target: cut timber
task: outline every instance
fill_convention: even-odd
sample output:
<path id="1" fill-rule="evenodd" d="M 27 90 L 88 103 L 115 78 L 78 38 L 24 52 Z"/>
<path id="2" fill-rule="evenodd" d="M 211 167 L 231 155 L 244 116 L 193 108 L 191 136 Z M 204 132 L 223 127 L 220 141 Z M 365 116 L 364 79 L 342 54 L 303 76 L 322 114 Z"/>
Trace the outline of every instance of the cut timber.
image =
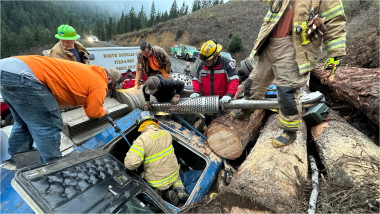
<path id="1" fill-rule="evenodd" d="M 210 147 L 215 153 L 224 158 L 231 160 L 238 158 L 242 153 L 248 143 L 253 140 L 257 136 L 265 115 L 265 110 L 260 109 L 256 109 L 254 113 L 251 114 L 248 120 L 242 119 L 234 119 L 227 113 L 216 118 L 210 125 L 207 130 L 207 141 Z"/>
<path id="2" fill-rule="evenodd" d="M 251 152 L 232 179 L 231 184 L 222 191 L 221 203 L 224 208 L 229 210 L 233 207 L 239 207 L 242 209 L 267 211 L 276 212 L 287 212 L 290 206 L 296 202 L 298 190 L 297 186 L 302 181 L 307 179 L 308 167 L 306 145 L 307 133 L 305 123 L 302 121 L 300 129 L 297 133 L 297 138 L 295 142 L 290 145 L 280 148 L 275 148 L 271 143 L 274 138 L 283 132 L 278 126 L 278 115 L 274 114 L 269 117 L 263 129 L 261 134 Z"/>
<path id="3" fill-rule="evenodd" d="M 343 173 L 347 175 L 350 180 L 354 182 L 362 182 L 371 178 L 379 178 L 380 174 L 376 165 L 379 164 L 380 160 L 379 156 L 380 152 L 379 148 L 372 140 L 349 124 L 341 117 L 337 113 L 333 111 L 328 116 L 322 123 L 311 128 L 311 132 L 321 159 L 321 160 L 325 167 L 329 176 L 339 178 L 342 176 L 337 171 L 343 171 Z"/>
<path id="4" fill-rule="evenodd" d="M 379 125 L 379 85 L 380 69 L 368 69 L 364 68 L 350 67 L 342 66 L 337 69 L 335 75 L 329 77 L 330 71 L 323 70 L 323 66 L 320 64 L 316 66 L 312 72 L 317 78 L 321 80 L 321 83 L 327 85 L 333 92 L 334 97 L 336 97 L 341 100 L 345 100 L 354 106 L 359 109 L 375 124 Z"/>

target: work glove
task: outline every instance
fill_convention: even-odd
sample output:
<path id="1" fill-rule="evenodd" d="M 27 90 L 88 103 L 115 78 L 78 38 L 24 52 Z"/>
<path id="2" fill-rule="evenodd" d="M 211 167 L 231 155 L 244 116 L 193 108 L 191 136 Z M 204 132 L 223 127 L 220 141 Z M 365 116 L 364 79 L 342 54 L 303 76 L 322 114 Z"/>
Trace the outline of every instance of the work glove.
<path id="1" fill-rule="evenodd" d="M 335 72 L 338 66 L 340 65 L 341 57 L 331 57 L 327 59 L 324 65 L 324 70 L 332 70 L 330 74 L 330 76 L 335 74 Z"/>
<path id="2" fill-rule="evenodd" d="M 319 37 L 323 37 L 323 36 L 326 31 L 327 30 L 325 25 L 324 24 L 324 18 L 322 19 L 317 16 L 315 16 L 312 20 L 311 19 L 307 25 L 306 35 L 306 39 L 310 40 L 311 41 L 315 40 Z"/>
<path id="3" fill-rule="evenodd" d="M 226 95 L 224 96 L 220 99 L 221 104 L 222 103 L 226 103 L 230 102 L 232 98 L 228 95 Z"/>
<path id="4" fill-rule="evenodd" d="M 177 105 L 179 103 L 180 95 L 179 94 L 175 94 L 173 98 L 172 97 L 171 102 L 173 105 Z"/>
<path id="5" fill-rule="evenodd" d="M 144 112 L 145 111 L 148 111 L 152 109 L 149 101 L 146 101 L 146 102 L 143 107 Z"/>
<path id="6" fill-rule="evenodd" d="M 190 96 L 190 98 L 195 98 L 200 97 L 200 94 L 195 92 L 196 93 L 192 93 Z"/>

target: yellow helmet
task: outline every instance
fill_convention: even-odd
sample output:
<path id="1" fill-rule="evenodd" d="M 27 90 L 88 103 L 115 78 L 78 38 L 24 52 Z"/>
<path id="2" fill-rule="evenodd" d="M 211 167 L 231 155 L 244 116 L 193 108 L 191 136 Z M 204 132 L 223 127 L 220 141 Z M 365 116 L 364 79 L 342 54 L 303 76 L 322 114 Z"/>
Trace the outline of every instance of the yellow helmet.
<path id="1" fill-rule="evenodd" d="M 204 61 L 212 59 L 215 57 L 220 55 L 220 51 L 221 51 L 223 47 L 215 41 L 214 40 L 210 40 L 206 42 L 202 45 L 200 52 L 200 59 Z"/>

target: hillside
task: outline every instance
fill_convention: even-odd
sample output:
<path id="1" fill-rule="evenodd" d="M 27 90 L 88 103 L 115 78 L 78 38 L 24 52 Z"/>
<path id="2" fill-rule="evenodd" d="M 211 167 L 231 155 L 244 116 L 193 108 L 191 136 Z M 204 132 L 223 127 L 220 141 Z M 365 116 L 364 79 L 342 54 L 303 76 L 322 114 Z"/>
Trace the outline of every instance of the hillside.
<path id="1" fill-rule="evenodd" d="M 117 45 L 124 46 L 137 46 L 143 41 L 151 42 L 151 44 L 160 46 L 169 52 L 171 46 L 175 43 L 183 43 L 195 46 L 199 48 L 203 43 L 209 39 L 216 39 L 226 50 L 229 41 L 234 33 L 240 33 L 243 40 L 243 51 L 233 54 L 238 63 L 248 56 L 252 48 L 268 8 L 268 6 L 258 1 L 245 1 L 233 0 L 224 4 L 211 7 L 199 10 L 191 14 L 159 24 L 151 28 L 146 29 L 113 37 L 111 42 Z M 379 67 L 379 37 L 378 33 L 379 27 L 379 3 L 376 1 L 351 1 L 345 0 L 344 5 L 348 21 L 347 30 L 348 57 L 342 62 L 351 66 L 366 67 Z M 371 14 L 370 16 L 365 14 Z"/>

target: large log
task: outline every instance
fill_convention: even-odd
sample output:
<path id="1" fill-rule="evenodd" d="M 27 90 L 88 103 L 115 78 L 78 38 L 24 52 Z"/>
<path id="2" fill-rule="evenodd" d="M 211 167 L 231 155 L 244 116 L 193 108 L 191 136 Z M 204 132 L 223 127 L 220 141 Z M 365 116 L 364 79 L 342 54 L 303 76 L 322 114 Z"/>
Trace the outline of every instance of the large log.
<path id="1" fill-rule="evenodd" d="M 318 64 L 311 73 L 321 80 L 321 83 L 327 85 L 333 92 L 334 97 L 337 97 L 338 99 L 347 101 L 354 106 L 359 109 L 375 124 L 379 125 L 379 85 L 380 69 L 370 69 L 353 67 L 349 67 L 343 66 L 339 67 L 334 75 L 329 77 L 330 71 L 323 70 L 323 65 Z"/>
<path id="2" fill-rule="evenodd" d="M 265 115 L 265 110 L 261 109 L 256 109 L 250 116 L 248 120 L 242 119 L 234 119 L 227 113 L 218 117 L 212 122 L 207 130 L 207 141 L 211 149 L 217 154 L 222 157 L 230 160 L 234 160 L 240 156 L 247 145 L 250 142 L 256 137 L 257 137 Z"/>
<path id="3" fill-rule="evenodd" d="M 322 162 L 324 165 L 328 174 L 332 179 L 337 178 L 342 179 L 342 173 L 347 176 L 347 178 L 356 183 L 361 183 L 366 181 L 373 182 L 370 178 L 378 179 L 380 177 L 379 168 L 380 158 L 379 156 L 380 152 L 379 148 L 372 140 L 349 124 L 335 112 L 333 110 L 325 119 L 322 123 L 311 128 L 311 132 Z"/>
<path id="4" fill-rule="evenodd" d="M 283 131 L 278 128 L 278 115 L 276 114 L 269 117 L 263 129 L 261 134 L 251 152 L 232 179 L 231 184 L 222 191 L 221 203 L 225 212 L 231 212 L 232 207 L 243 209 L 259 211 L 284 212 L 289 211 L 289 207 L 297 201 L 298 188 L 296 187 L 303 181 L 307 179 L 308 168 L 307 159 L 306 142 L 307 136 L 306 125 L 302 122 L 296 141 L 292 144 L 281 148 L 275 148 L 271 143 L 272 139 L 279 135 Z"/>

